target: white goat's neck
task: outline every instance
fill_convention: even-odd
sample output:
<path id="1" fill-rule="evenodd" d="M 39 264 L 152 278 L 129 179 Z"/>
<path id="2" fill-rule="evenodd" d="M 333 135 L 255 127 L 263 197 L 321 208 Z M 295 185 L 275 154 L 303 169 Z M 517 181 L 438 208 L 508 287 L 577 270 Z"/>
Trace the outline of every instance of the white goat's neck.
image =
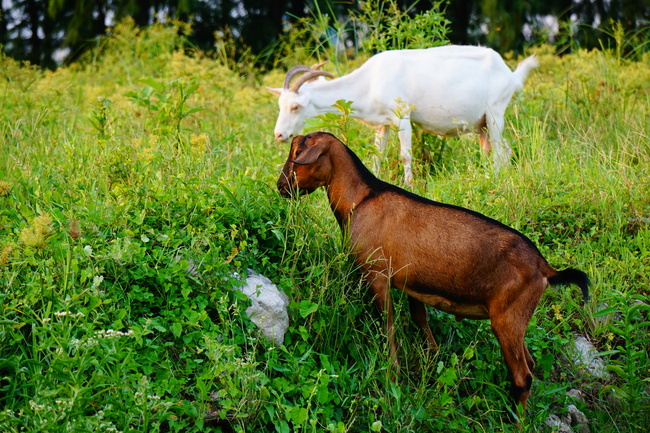
<path id="1" fill-rule="evenodd" d="M 309 90 L 311 94 L 311 101 L 318 114 L 339 111 L 332 106 L 339 100 L 352 101 L 352 107 L 355 111 L 351 116 L 356 117 L 361 116 L 366 109 L 358 102 L 367 100 L 367 83 L 360 82 L 356 77 L 357 74 L 353 73 L 328 81 L 319 81 L 313 84 Z"/>

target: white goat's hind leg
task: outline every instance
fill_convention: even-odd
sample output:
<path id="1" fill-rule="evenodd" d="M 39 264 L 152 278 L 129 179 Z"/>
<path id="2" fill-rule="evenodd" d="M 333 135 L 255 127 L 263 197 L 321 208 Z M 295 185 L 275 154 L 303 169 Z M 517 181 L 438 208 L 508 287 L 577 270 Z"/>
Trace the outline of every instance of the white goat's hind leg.
<path id="1" fill-rule="evenodd" d="M 411 147 L 412 133 L 412 129 L 410 121 L 410 117 L 407 117 L 399 119 L 398 130 L 398 135 L 400 143 L 401 156 L 404 168 L 404 181 L 406 185 L 411 186 L 413 181 Z"/>
<path id="2" fill-rule="evenodd" d="M 493 146 L 493 157 L 495 172 L 499 172 L 503 168 L 509 164 L 512 151 L 507 141 L 502 137 L 502 133 L 504 125 L 503 115 L 494 118 L 489 112 L 486 119 L 489 135 L 489 141 Z"/>
<path id="3" fill-rule="evenodd" d="M 492 149 L 490 140 L 489 133 L 486 122 L 486 116 L 483 116 L 480 122 L 477 124 L 476 129 L 479 134 L 479 138 L 482 150 L 487 157 L 490 153 Z"/>
<path id="4" fill-rule="evenodd" d="M 381 164 L 381 158 L 383 157 L 387 142 L 390 130 L 387 125 L 382 125 L 377 128 L 375 139 L 375 145 L 379 153 L 373 157 L 373 170 L 375 175 L 379 175 Z"/>

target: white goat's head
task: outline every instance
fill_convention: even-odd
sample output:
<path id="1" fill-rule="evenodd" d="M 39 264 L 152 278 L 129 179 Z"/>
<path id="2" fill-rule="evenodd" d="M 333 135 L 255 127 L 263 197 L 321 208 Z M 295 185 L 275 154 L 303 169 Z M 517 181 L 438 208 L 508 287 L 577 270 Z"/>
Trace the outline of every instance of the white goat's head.
<path id="1" fill-rule="evenodd" d="M 318 70 L 323 63 L 310 67 L 303 65 L 295 66 L 288 71 L 285 77 L 283 88 L 274 88 L 266 87 L 269 91 L 279 97 L 278 103 L 280 111 L 276 123 L 274 134 L 277 141 L 287 141 L 301 131 L 304 126 L 306 119 L 313 117 L 317 114 L 311 101 L 309 91 L 305 87 L 299 94 L 299 90 L 303 84 L 313 80 L 320 76 L 333 78 L 332 74 L 326 71 Z M 292 79 L 299 73 L 304 73 L 292 85 L 291 84 Z"/>

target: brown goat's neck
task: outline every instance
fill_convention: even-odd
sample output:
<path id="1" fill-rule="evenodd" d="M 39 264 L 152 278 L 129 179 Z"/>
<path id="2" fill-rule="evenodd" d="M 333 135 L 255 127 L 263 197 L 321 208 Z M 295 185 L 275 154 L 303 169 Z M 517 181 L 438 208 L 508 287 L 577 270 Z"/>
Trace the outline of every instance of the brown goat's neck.
<path id="1" fill-rule="evenodd" d="M 345 229 L 351 218 L 355 209 L 371 194 L 371 189 L 357 168 L 346 148 L 342 145 L 338 146 L 332 146 L 330 153 L 330 157 L 332 160 L 332 174 L 327 186 L 327 192 L 330 204 L 341 229 Z"/>

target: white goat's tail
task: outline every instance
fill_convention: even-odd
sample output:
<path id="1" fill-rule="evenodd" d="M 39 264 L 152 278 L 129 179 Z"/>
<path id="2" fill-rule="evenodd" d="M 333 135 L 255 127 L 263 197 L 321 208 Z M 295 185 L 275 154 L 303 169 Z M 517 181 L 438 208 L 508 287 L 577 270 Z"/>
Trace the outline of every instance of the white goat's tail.
<path id="1" fill-rule="evenodd" d="M 526 78 L 533 69 L 539 66 L 539 62 L 535 54 L 534 54 L 524 59 L 524 60 L 519 63 L 517 67 L 513 73 L 513 77 L 514 77 L 517 83 L 519 88 L 521 89 Z"/>

